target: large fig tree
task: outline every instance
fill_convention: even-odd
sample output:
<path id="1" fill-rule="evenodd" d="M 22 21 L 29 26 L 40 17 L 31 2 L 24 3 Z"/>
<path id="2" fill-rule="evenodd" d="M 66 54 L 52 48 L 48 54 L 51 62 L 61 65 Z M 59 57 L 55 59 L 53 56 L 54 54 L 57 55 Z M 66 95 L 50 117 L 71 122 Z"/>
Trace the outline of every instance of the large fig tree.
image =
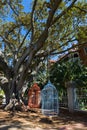
<path id="1" fill-rule="evenodd" d="M 31 80 L 32 75 L 31 77 L 32 72 L 41 66 L 41 62 L 43 62 L 49 54 L 52 55 L 63 53 L 70 49 L 74 41 L 78 41 L 78 35 L 77 37 L 78 28 L 83 25 L 86 26 L 86 22 L 87 10 L 86 12 L 87 5 L 86 3 L 79 0 L 35 0 L 31 1 L 31 3 L 26 0 L 26 4 L 24 4 L 24 1 L 20 0 L 2 0 L 4 1 L 0 1 L 0 49 L 1 47 L 0 56 L 0 72 L 1 76 L 0 81 L 0 85 L 4 91 L 6 95 L 7 99 L 7 103 L 8 103 L 10 98 L 11 98 L 14 92 L 16 96 L 19 93 L 23 86 L 27 81 Z M 26 6 L 29 7 L 26 12 Z M 80 45 L 82 44 L 84 43 L 80 43 Z"/>

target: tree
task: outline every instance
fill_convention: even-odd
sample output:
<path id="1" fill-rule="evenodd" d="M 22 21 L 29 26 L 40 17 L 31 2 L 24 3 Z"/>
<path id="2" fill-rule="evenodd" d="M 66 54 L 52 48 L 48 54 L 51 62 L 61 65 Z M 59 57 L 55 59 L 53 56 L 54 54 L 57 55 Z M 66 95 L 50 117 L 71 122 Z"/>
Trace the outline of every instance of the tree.
<path id="1" fill-rule="evenodd" d="M 34 0 L 32 3 L 32 7 L 27 14 L 23 8 L 22 0 L 5 0 L 2 2 L 0 2 L 0 6 L 3 12 L 4 13 L 0 12 L 1 19 L 0 28 L 0 45 L 2 48 L 2 53 L 0 56 L 0 69 L 3 73 L 4 77 L 8 80 L 8 85 L 6 86 L 7 92 L 11 94 L 10 95 L 9 100 L 12 96 L 13 91 L 15 94 L 19 93 L 22 88 L 24 83 L 31 79 L 31 75 L 34 70 L 38 67 L 39 70 L 40 63 L 44 60 L 45 60 L 49 52 L 51 56 L 52 55 L 58 54 L 67 51 L 67 49 L 72 43 L 72 42 L 77 40 L 76 37 L 78 26 L 81 26 L 81 23 L 85 24 L 86 20 L 86 6 L 87 6 L 86 2 L 83 2 L 75 0 L 67 1 L 69 0 L 52 0 L 48 1 L 44 0 L 42 1 L 38 0 Z M 3 86 L 2 82 L 0 86 Z M 82 13 L 84 15 L 81 15 L 81 11 Z"/>
<path id="2" fill-rule="evenodd" d="M 81 89 L 84 94 L 85 95 L 87 88 L 87 67 L 83 65 L 79 59 L 75 58 L 74 59 L 70 58 L 66 60 L 64 59 L 63 59 L 60 61 L 55 63 L 52 67 L 50 73 L 50 78 L 51 80 L 54 84 L 58 90 L 59 94 L 59 98 L 61 102 L 61 100 L 66 100 L 66 98 L 63 98 L 67 91 L 66 87 L 68 86 L 68 87 L 74 83 L 74 86 L 76 83 L 76 87 L 79 88 L 77 93 L 81 92 Z M 85 89 L 82 88 L 86 87 L 85 88 Z"/>
<path id="3" fill-rule="evenodd" d="M 64 61 L 64 58 L 62 61 L 58 62 L 55 63 L 52 67 L 50 74 L 51 81 L 53 82 L 58 89 L 59 90 L 64 89 L 65 87 L 65 83 L 71 81 L 75 81 L 78 87 L 87 86 L 87 79 L 86 81 L 87 77 L 87 67 L 83 65 L 79 59 L 77 58 L 73 60 L 72 56 L 71 58 L 66 61 Z"/>

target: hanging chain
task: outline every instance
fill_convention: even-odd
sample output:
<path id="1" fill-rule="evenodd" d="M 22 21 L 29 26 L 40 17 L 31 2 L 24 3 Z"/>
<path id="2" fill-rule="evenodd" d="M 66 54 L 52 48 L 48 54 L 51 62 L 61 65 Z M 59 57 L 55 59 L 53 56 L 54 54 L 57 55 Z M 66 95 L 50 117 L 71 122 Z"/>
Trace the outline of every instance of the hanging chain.
<path id="1" fill-rule="evenodd" d="M 47 63 L 47 78 L 49 82 L 50 79 L 50 45 L 48 49 L 48 50 Z"/>

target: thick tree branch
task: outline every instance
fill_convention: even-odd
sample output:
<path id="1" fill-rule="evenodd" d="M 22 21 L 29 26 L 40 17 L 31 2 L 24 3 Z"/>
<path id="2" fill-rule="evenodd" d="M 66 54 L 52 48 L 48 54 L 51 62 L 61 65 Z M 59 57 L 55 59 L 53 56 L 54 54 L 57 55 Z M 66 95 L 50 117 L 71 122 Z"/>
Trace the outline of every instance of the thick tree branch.
<path id="1" fill-rule="evenodd" d="M 44 52 L 35 55 L 35 58 L 39 57 L 38 58 L 41 58 L 41 57 L 47 57 L 49 53 L 52 56 L 52 55 L 55 55 L 55 52 L 63 47 L 70 42 L 76 41 L 76 39 L 74 39 L 72 40 L 72 38 L 65 42 L 61 45 L 58 48 L 54 49 L 51 48 L 51 46 L 49 46 L 50 50 L 47 49 L 47 50 L 44 50 Z M 62 41 L 63 39 L 61 39 Z M 64 36 L 65 37 L 65 36 Z M 63 38 L 63 37 L 62 38 Z M 58 41 L 57 42 L 58 42 Z"/>
<path id="2" fill-rule="evenodd" d="M 8 80 L 10 78 L 12 74 L 11 75 L 12 70 L 7 64 L 4 59 L 6 59 L 4 57 L 0 56 L 0 70 L 3 71 L 3 72 L 6 76 Z"/>
<path id="3" fill-rule="evenodd" d="M 53 7 L 51 10 L 51 12 L 50 12 L 47 20 L 46 25 L 44 30 L 36 42 L 37 43 L 35 43 L 31 46 L 28 48 L 19 61 L 16 65 L 15 68 L 15 73 L 19 71 L 18 70 L 21 64 L 25 59 L 28 55 L 29 57 L 27 61 L 27 65 L 25 69 L 25 71 L 28 70 L 29 65 L 30 63 L 33 59 L 33 57 L 38 50 L 42 48 L 48 36 L 48 30 L 51 24 L 50 24 L 53 19 L 53 17 L 58 7 L 61 2 L 61 0 L 58 2 L 58 0 L 55 0 Z M 23 73 L 22 75 L 24 75 Z M 24 74 L 24 71 L 23 72 Z"/>
<path id="4" fill-rule="evenodd" d="M 47 20 L 46 27 L 49 28 L 51 26 L 53 17 L 58 7 L 62 1 L 63 0 L 54 0 L 53 4 L 54 3 L 53 5 L 52 3 L 50 10 L 49 11 L 49 15 Z"/>
<path id="5" fill-rule="evenodd" d="M 31 42 L 32 44 L 34 33 L 34 25 L 33 27 L 34 20 L 34 16 L 33 18 L 35 8 L 37 3 L 37 0 L 34 0 L 34 3 L 32 8 L 31 17 L 31 28 L 32 32 L 31 37 Z"/>
<path id="6" fill-rule="evenodd" d="M 62 51 L 56 52 L 55 51 L 52 55 L 62 54 L 71 50 L 77 47 L 79 48 L 80 47 L 86 44 L 87 44 L 87 42 L 84 43 L 78 44 L 77 44 L 73 46 Z"/>
<path id="7" fill-rule="evenodd" d="M 61 0 L 58 2 L 58 0 L 55 0 L 55 4 L 54 4 L 52 9 L 51 9 L 47 20 L 46 25 L 44 30 L 38 39 L 33 45 L 29 47 L 23 55 L 22 57 L 16 65 L 15 68 L 15 73 L 19 71 L 18 70 L 21 64 L 25 59 L 27 57 L 28 58 L 26 66 L 23 70 L 20 76 L 21 77 L 19 81 L 18 86 L 20 86 L 21 88 L 22 84 L 23 80 L 24 80 L 24 76 L 27 72 L 34 57 L 37 52 L 42 48 L 45 43 L 46 40 L 48 36 L 48 31 L 50 27 L 52 24 L 51 24 L 55 13 L 61 1 Z M 71 6 L 69 6 L 67 10 L 69 10 L 74 3 L 77 1 L 75 0 L 74 1 L 71 5 Z"/>
<path id="8" fill-rule="evenodd" d="M 77 44 L 73 46 L 62 51 L 57 51 L 57 49 L 52 49 L 51 51 L 51 48 L 49 52 L 47 51 L 49 50 L 42 52 L 44 53 L 42 53 L 35 55 L 34 59 L 35 57 L 35 59 L 38 58 L 42 58 L 42 57 L 46 58 L 48 55 L 49 54 L 50 56 L 54 56 L 60 54 L 62 54 L 76 48 L 77 46 L 79 48 L 80 47 L 86 44 L 87 44 L 87 43 L 83 43 L 81 44 Z M 59 48 L 65 45 L 66 43 L 63 44 L 63 45 L 59 47 Z M 78 51 L 78 50 L 79 49 L 75 50 Z M 74 38 L 74 40 L 75 40 L 75 39 Z"/>
<path id="9" fill-rule="evenodd" d="M 53 20 L 51 25 L 55 24 L 57 21 L 58 20 L 70 10 L 73 6 L 77 0 L 73 0 L 73 2 L 63 11 Z"/>

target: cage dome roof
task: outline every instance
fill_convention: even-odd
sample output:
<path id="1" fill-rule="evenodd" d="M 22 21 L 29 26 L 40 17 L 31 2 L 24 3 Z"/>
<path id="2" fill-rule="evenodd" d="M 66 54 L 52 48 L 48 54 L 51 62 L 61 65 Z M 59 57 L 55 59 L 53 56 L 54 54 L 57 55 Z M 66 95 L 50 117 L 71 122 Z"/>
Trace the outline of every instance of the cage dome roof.
<path id="1" fill-rule="evenodd" d="M 50 80 L 48 82 L 44 87 L 42 91 L 49 89 L 52 90 L 56 90 L 56 87 L 52 84 Z"/>

